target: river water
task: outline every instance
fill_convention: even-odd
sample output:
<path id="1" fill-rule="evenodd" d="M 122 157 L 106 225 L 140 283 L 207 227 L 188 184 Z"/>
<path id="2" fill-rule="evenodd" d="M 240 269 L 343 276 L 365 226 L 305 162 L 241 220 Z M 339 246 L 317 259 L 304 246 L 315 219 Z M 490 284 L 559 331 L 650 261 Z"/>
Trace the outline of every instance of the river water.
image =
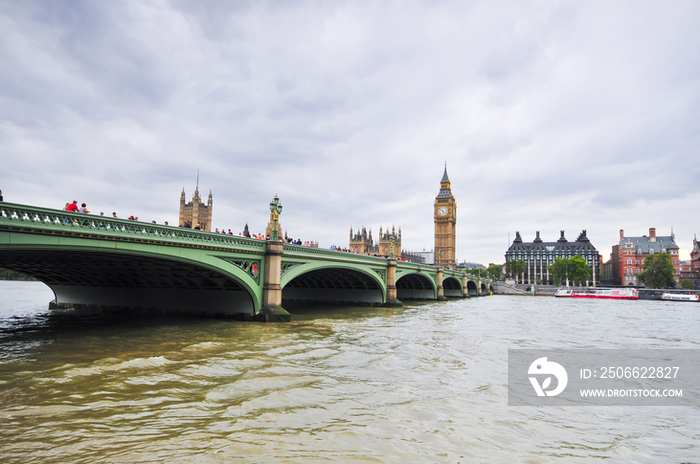
<path id="1" fill-rule="evenodd" d="M 700 407 L 508 407 L 507 368 L 508 348 L 700 348 L 700 304 L 671 302 L 566 300 L 544 297 L 501 296 L 412 304 L 399 308 L 331 308 L 296 311 L 292 323 L 272 324 L 210 320 L 88 316 L 48 313 L 52 292 L 39 282 L 0 282 L 0 462 L 110 462 L 397 462 L 535 462 L 700 462 Z"/>

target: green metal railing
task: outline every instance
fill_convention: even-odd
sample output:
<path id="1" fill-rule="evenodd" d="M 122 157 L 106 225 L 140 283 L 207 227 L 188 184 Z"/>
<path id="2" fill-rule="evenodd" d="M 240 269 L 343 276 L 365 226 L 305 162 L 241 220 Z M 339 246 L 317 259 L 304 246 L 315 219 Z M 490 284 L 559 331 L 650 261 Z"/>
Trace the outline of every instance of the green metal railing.
<path id="1" fill-rule="evenodd" d="M 98 216 L 91 214 L 70 212 L 45 208 L 41 208 L 17 204 L 0 202 L 0 228 L 37 229 L 51 232 L 93 234 L 100 234 L 123 237 L 127 236 L 158 241 L 197 242 L 204 245 L 243 249 L 251 251 L 265 252 L 265 241 L 245 237 L 221 234 L 190 229 L 146 223 L 138 221 Z"/>

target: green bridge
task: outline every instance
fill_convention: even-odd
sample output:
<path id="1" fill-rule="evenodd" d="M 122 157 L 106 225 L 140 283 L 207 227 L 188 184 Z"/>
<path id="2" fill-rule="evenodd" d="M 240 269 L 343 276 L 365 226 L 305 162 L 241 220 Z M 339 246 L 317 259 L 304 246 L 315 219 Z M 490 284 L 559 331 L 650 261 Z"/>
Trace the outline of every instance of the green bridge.
<path id="1" fill-rule="evenodd" d="M 289 321 L 291 316 L 282 307 L 298 303 L 321 303 L 359 305 L 400 305 L 402 300 L 436 300 L 484 295 L 492 291 L 492 282 L 459 271 L 397 260 L 201 231 L 9 203 L 0 203 L 0 267 L 25 273 L 48 285 L 55 294 L 54 306 L 96 307 L 120 311 L 168 311 L 266 321 Z"/>

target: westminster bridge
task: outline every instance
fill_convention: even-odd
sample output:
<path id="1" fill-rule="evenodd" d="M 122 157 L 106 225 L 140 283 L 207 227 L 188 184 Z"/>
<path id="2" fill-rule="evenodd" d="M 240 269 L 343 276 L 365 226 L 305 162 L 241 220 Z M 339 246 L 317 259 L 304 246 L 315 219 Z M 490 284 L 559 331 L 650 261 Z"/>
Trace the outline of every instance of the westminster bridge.
<path id="1" fill-rule="evenodd" d="M 9 203 L 0 203 L 0 267 L 21 272 L 33 277 L 49 286 L 55 294 L 54 307 L 67 306 L 129 311 L 179 312 L 266 321 L 288 321 L 291 317 L 282 305 L 309 302 L 356 305 L 401 305 L 401 299 L 439 300 L 484 295 L 494 289 L 490 281 L 455 270 L 397 260 L 202 231 Z"/>

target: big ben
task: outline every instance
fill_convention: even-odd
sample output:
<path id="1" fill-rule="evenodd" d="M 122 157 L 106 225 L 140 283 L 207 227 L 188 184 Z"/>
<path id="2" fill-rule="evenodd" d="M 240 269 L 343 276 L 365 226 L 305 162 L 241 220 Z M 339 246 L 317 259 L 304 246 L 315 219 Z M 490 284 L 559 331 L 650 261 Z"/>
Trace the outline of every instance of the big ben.
<path id="1" fill-rule="evenodd" d="M 434 209 L 435 235 L 434 257 L 436 266 L 439 262 L 442 267 L 449 268 L 456 268 L 456 260 L 455 256 L 456 244 L 456 217 L 457 215 L 455 198 L 452 194 L 446 167 L 440 185 L 440 190 L 435 200 Z"/>

